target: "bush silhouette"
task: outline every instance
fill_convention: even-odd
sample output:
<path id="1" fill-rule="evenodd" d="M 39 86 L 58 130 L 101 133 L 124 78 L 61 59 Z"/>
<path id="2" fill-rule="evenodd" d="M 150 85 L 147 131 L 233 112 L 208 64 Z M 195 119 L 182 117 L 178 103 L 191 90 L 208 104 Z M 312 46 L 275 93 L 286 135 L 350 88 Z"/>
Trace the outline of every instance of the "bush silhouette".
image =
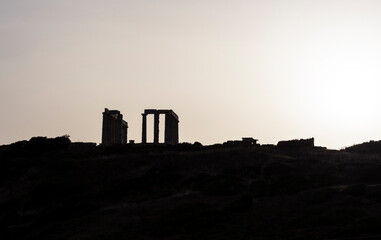
<path id="1" fill-rule="evenodd" d="M 23 156 L 27 155 L 29 156 L 31 155 L 36 156 L 50 152 L 51 153 L 55 153 L 58 151 L 66 150 L 69 146 L 71 142 L 68 135 L 58 137 L 54 138 L 40 137 L 34 137 L 27 141 L 20 141 L 10 145 L 10 148 L 8 152 L 12 155 L 19 155 Z"/>

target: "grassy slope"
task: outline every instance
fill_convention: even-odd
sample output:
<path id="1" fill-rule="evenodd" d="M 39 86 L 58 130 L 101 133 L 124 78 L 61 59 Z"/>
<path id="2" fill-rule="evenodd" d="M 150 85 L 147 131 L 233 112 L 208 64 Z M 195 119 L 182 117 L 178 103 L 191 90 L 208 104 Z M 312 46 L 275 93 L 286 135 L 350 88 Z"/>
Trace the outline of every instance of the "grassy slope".
<path id="1" fill-rule="evenodd" d="M 272 147 L 226 148 L 222 147 L 209 148 L 197 146 L 159 147 L 120 147 L 99 148 L 84 152 L 56 151 L 41 153 L 3 154 L 0 161 L 0 239 L 191 239 L 339 239 L 351 236 L 367 237 L 381 235 L 381 156 L 320 149 L 302 150 L 283 150 Z"/>

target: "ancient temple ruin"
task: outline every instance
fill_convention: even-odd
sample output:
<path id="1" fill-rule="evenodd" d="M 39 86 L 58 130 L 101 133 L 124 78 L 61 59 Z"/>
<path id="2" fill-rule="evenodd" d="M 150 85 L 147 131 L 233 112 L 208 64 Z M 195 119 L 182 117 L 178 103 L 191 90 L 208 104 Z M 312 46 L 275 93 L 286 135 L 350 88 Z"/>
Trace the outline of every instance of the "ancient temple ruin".
<path id="1" fill-rule="evenodd" d="M 102 144 L 106 145 L 117 144 L 123 144 L 127 143 L 127 132 L 128 124 L 127 122 L 123 120 L 123 115 L 117 110 L 110 110 L 106 108 L 103 114 L 102 137 Z"/>
<path id="2" fill-rule="evenodd" d="M 178 144 L 179 140 L 179 132 L 178 127 L 179 119 L 175 112 L 171 110 L 162 110 L 150 109 L 146 109 L 142 115 L 142 142 L 143 144 L 147 143 L 147 115 L 149 114 L 153 114 L 154 116 L 154 138 L 153 143 L 158 145 L 159 141 L 159 115 L 161 114 L 165 114 L 165 124 L 164 143 L 167 144 Z"/>

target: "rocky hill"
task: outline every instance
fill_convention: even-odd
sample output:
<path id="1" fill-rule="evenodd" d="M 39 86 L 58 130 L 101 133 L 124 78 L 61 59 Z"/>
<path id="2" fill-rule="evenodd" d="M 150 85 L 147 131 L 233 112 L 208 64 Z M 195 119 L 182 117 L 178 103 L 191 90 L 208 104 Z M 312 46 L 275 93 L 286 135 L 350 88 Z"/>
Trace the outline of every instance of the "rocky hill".
<path id="1" fill-rule="evenodd" d="M 358 151 L 354 148 L 338 151 L 312 147 L 304 148 L 269 146 L 203 146 L 199 144 L 183 144 L 172 146 L 115 145 L 108 147 L 94 146 L 90 144 L 71 144 L 67 137 L 52 139 L 38 138 L 0 147 L 0 239 L 71 239 L 293 239 L 381 239 L 381 155 L 376 151 Z"/>

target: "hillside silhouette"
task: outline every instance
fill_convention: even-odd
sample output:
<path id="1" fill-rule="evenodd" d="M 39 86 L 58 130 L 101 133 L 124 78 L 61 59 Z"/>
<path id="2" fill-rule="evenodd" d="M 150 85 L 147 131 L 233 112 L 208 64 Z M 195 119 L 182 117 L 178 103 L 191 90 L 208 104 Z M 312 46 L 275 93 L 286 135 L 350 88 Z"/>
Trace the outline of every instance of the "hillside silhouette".
<path id="1" fill-rule="evenodd" d="M 40 137 L 0 147 L 0 239 L 161 239 L 380 239 L 381 232 L 381 142 L 371 142 L 353 146 L 340 151 L 310 146 L 310 141 L 297 141 L 283 142 L 278 145 L 231 146 L 223 145 L 203 146 L 199 143 L 171 145 L 146 145 L 132 144 L 101 146 L 83 143 L 71 143 L 68 135 L 52 139 Z"/>

